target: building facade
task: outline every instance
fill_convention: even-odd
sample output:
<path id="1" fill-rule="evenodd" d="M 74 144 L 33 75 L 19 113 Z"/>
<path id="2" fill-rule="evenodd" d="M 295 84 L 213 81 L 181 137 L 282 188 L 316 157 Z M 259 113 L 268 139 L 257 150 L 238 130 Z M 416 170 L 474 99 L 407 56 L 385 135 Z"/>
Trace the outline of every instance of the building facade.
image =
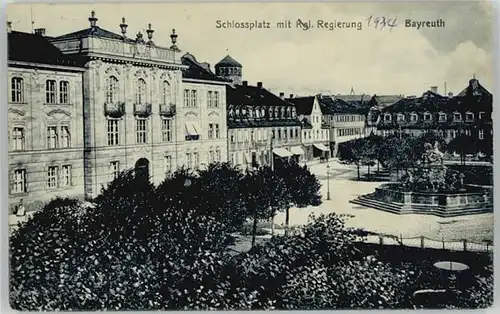
<path id="1" fill-rule="evenodd" d="M 249 86 L 245 80 L 243 84 L 228 88 L 227 92 L 228 112 L 228 141 L 229 161 L 243 169 L 265 165 L 269 166 L 278 164 L 285 160 L 293 159 L 298 162 L 303 158 L 304 152 L 301 146 L 301 124 L 297 117 L 294 105 L 275 95 L 265 89 L 260 82 L 255 86 Z"/>
<path id="2" fill-rule="evenodd" d="M 329 128 L 330 134 L 329 133 L 330 148 L 332 156 L 336 156 L 338 151 L 338 144 L 344 142 L 363 137 L 365 136 L 366 108 L 357 106 L 332 96 L 323 95 L 318 98 L 322 113 L 323 123 Z"/>
<path id="3" fill-rule="evenodd" d="M 182 83 L 183 87 L 183 104 L 177 114 L 180 115 L 185 127 L 185 138 L 178 143 L 178 150 L 184 153 L 184 160 L 182 164 L 189 168 L 195 169 L 216 162 L 227 162 L 227 130 L 226 81 L 216 76 L 210 69 L 210 64 L 198 62 L 194 56 L 190 54 L 185 54 L 182 58 L 183 64 L 188 66 L 188 69 L 184 70 Z M 179 159 L 183 159 L 181 155 Z"/>
<path id="4" fill-rule="evenodd" d="M 8 31 L 8 128 L 9 146 L 8 150 L 9 200 L 11 213 L 22 200 L 27 210 L 40 206 L 42 202 L 47 201 L 57 196 L 66 197 L 84 197 L 84 155 L 82 83 L 84 69 L 72 60 L 66 57 L 43 37 L 43 33 L 39 29 L 36 34 Z"/>
<path id="5" fill-rule="evenodd" d="M 124 18 L 120 25 L 121 35 L 97 27 L 97 18 L 92 11 L 89 28 L 49 39 L 52 43 L 67 55 L 79 60 L 86 68 L 83 78 L 85 151 L 84 156 L 86 197 L 95 197 L 103 186 L 114 179 L 121 170 L 134 168 L 147 174 L 154 184 L 161 183 L 168 173 L 180 167 L 195 169 L 214 161 L 225 161 L 227 156 L 226 127 L 225 82 L 217 78 L 204 63 L 197 62 L 193 55 L 186 54 L 182 57 L 177 45 L 177 35 L 174 29 L 170 37 L 173 44 L 169 47 L 160 47 L 153 42 L 154 31 L 151 26 L 146 30 L 147 38 L 140 32 L 133 38 L 127 37 L 127 25 Z"/>
<path id="6" fill-rule="evenodd" d="M 325 159 L 330 157 L 330 139 L 329 141 L 330 133 L 328 126 L 323 119 L 322 111 L 319 104 L 318 97 L 320 96 L 310 96 L 306 97 L 292 97 L 286 100 L 295 105 L 298 117 L 302 124 L 302 144 L 304 152 L 304 160 L 305 162 L 317 159 Z"/>
<path id="7" fill-rule="evenodd" d="M 420 97 L 407 97 L 382 110 L 380 120 L 377 129 L 378 135 L 385 136 L 400 132 L 416 136 L 428 132 L 436 132 L 448 142 L 460 135 L 467 135 L 478 141 L 492 141 L 492 96 L 476 79 L 472 79 L 464 90 L 455 96 L 443 96 L 432 90 L 427 91 Z"/>

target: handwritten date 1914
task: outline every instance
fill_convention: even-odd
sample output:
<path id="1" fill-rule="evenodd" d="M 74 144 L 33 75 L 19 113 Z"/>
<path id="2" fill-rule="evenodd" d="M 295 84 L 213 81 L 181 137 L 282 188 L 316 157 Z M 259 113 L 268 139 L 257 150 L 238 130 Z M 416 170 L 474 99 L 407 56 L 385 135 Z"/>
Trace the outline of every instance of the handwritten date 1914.
<path id="1" fill-rule="evenodd" d="M 369 27 L 373 26 L 375 29 L 379 29 L 381 30 L 387 27 L 390 29 L 394 28 L 394 27 L 398 26 L 397 21 L 397 17 L 376 16 L 371 15 L 367 20 L 368 26 Z"/>

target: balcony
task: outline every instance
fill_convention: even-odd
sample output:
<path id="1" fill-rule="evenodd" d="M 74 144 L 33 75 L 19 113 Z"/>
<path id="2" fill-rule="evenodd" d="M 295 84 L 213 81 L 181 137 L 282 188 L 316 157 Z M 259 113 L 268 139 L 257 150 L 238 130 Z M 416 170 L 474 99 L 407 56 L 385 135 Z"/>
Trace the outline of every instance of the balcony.
<path id="1" fill-rule="evenodd" d="M 134 104 L 134 115 L 141 117 L 146 117 L 150 116 L 152 112 L 152 108 L 151 104 Z"/>
<path id="2" fill-rule="evenodd" d="M 105 103 L 104 106 L 104 114 L 109 117 L 114 118 L 118 118 L 122 117 L 125 113 L 125 104 L 122 102 L 118 102 L 116 103 Z"/>
<path id="3" fill-rule="evenodd" d="M 160 107 L 159 114 L 163 116 L 174 116 L 176 113 L 176 105 L 174 104 L 160 104 Z"/>

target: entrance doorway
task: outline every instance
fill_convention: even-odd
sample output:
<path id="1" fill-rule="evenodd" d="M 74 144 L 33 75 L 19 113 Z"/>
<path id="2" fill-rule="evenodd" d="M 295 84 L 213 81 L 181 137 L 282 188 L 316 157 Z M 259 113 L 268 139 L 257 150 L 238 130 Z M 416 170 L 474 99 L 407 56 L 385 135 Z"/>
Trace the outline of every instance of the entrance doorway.
<path id="1" fill-rule="evenodd" d="M 145 158 L 140 158 L 135 164 L 135 175 L 138 176 L 142 176 L 149 179 L 149 160 Z"/>

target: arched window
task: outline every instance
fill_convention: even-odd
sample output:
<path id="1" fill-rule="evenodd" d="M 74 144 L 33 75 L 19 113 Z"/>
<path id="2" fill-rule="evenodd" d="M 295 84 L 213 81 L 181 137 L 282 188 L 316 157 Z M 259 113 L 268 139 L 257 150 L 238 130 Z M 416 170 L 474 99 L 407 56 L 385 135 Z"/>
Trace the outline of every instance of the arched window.
<path id="1" fill-rule="evenodd" d="M 169 85 L 168 81 L 164 81 L 161 83 L 160 92 L 160 103 L 163 104 L 168 104 L 170 101 L 170 83 Z"/>
<path id="2" fill-rule="evenodd" d="M 17 77 L 13 77 L 11 81 L 11 90 L 12 96 L 11 101 L 17 103 L 23 103 L 24 101 L 24 83 L 23 78 Z"/>
<path id="3" fill-rule="evenodd" d="M 269 118 L 273 118 L 273 112 L 274 114 L 273 109 L 271 106 L 268 110 Z"/>
<path id="4" fill-rule="evenodd" d="M 279 119 L 280 118 L 279 113 L 279 109 L 280 108 L 276 107 L 274 113 L 275 118 Z"/>
<path id="5" fill-rule="evenodd" d="M 265 118 L 265 110 L 263 107 L 261 110 L 261 117 L 264 118 Z"/>
<path id="6" fill-rule="evenodd" d="M 137 80 L 136 87 L 136 97 L 135 95 L 136 104 L 141 104 L 145 103 L 146 99 L 146 82 L 144 81 L 145 80 L 141 78 Z"/>
<path id="7" fill-rule="evenodd" d="M 115 76 L 111 76 L 107 78 L 106 83 L 106 102 L 109 103 L 114 103 L 118 101 L 118 97 L 119 89 L 118 80 Z"/>

